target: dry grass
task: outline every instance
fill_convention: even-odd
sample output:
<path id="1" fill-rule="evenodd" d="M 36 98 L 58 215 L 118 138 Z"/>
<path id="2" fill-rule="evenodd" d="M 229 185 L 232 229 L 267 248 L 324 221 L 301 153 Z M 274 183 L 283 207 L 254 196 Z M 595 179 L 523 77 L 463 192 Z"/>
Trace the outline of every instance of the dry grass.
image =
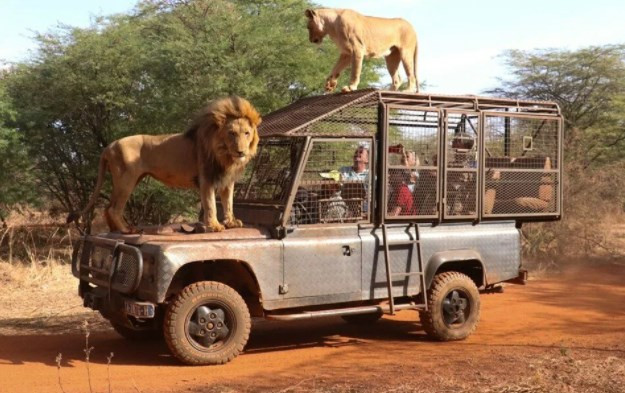
<path id="1" fill-rule="evenodd" d="M 78 281 L 71 273 L 71 260 L 72 242 L 79 237 L 78 231 L 60 222 L 61 218 L 39 212 L 22 209 L 21 214 L 13 213 L 6 221 L 7 226 L 0 229 L 0 334 L 26 335 L 31 334 L 56 334 L 64 332 L 76 332 L 85 320 L 89 321 L 92 330 L 109 329 L 108 325 L 98 313 L 84 308 L 77 291 Z"/>
<path id="2" fill-rule="evenodd" d="M 71 246 L 73 241 L 79 236 L 77 232 L 63 225 L 53 224 L 32 224 L 27 226 L 17 226 L 11 225 L 6 228 L 0 229 L 0 261 L 4 261 L 9 263 L 38 265 L 59 262 L 66 262 L 70 260 L 71 256 Z"/>
<path id="3" fill-rule="evenodd" d="M 76 294 L 76 281 L 72 278 L 70 269 L 71 247 L 72 241 L 77 238 L 77 233 L 69 228 L 56 222 L 54 218 L 40 212 L 25 211 L 21 214 L 12 213 L 6 222 L 8 227 L 0 229 L 0 319 L 15 318 L 48 317 L 54 315 L 64 316 L 69 312 L 63 309 L 73 309 L 80 300 Z"/>
<path id="4" fill-rule="evenodd" d="M 80 299 L 77 295 L 77 282 L 71 275 L 69 265 L 55 262 L 49 262 L 44 265 L 38 264 L 23 265 L 19 264 L 11 264 L 0 261 L 0 319 L 14 317 L 43 317 L 68 315 L 68 313 L 75 312 L 74 308 L 81 305 Z"/>
<path id="5" fill-rule="evenodd" d="M 530 369 L 534 372 L 533 376 L 512 384 L 506 384 L 483 390 L 484 393 L 543 393 L 560 392 L 617 393 L 622 392 L 625 385 L 625 360 L 616 357 L 579 359 L 573 356 L 564 355 L 564 356 L 545 357 L 530 363 Z"/>
<path id="6" fill-rule="evenodd" d="M 68 264 L 47 260 L 45 264 L 10 264 L 4 261 L 0 261 L 0 334 L 26 335 L 31 334 L 57 334 L 63 332 L 77 332 L 82 321 L 89 320 L 94 330 L 98 330 L 108 326 L 102 318 L 96 313 L 83 307 L 82 301 L 77 292 L 77 280 L 72 275 Z"/>
<path id="7" fill-rule="evenodd" d="M 56 334 L 60 332 L 75 332 L 83 320 L 89 320 L 95 330 L 106 326 L 99 314 L 84 308 L 77 292 L 78 281 L 71 273 L 71 257 L 72 243 L 79 235 L 76 230 L 58 222 L 59 219 L 39 212 L 25 211 L 21 214 L 12 214 L 7 221 L 7 227 L 0 229 L 0 334 Z"/>

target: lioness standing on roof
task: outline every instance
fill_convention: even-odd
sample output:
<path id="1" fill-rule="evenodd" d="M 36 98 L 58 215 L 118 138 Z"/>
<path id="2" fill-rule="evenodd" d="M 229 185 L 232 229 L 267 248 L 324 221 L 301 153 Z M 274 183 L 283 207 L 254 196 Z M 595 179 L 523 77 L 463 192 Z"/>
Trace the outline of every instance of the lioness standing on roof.
<path id="1" fill-rule="evenodd" d="M 392 90 L 398 90 L 401 83 L 399 75 L 399 65 L 401 61 L 407 75 L 409 84 L 406 90 L 413 92 L 418 91 L 417 68 L 417 57 L 418 47 L 416 34 L 410 23 L 400 18 L 391 19 L 365 16 L 355 11 L 346 9 L 308 9 L 305 13 L 308 19 L 309 42 L 320 44 L 325 36 L 329 35 L 340 51 L 340 56 L 331 73 L 326 80 L 325 89 L 329 93 L 336 88 L 337 80 L 341 73 L 347 66 L 351 64 L 351 77 L 349 85 L 342 88 L 343 92 L 356 90 L 359 83 L 363 57 L 385 57 L 387 67 L 392 79 Z"/>

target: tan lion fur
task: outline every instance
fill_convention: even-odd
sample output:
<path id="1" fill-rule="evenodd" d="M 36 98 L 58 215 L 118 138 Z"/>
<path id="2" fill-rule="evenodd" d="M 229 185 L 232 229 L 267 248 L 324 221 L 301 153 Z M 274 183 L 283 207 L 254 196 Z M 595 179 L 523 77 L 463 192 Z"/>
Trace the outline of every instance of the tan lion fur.
<path id="1" fill-rule="evenodd" d="M 86 207 L 79 213 L 72 213 L 68 218 L 68 223 L 89 211 L 96 204 L 106 171 L 110 172 L 112 179 L 112 192 L 109 205 L 105 210 L 105 218 L 111 231 L 132 232 L 123 221 L 123 209 L 134 188 L 143 177 L 151 176 L 168 186 L 178 188 L 199 188 L 202 207 L 204 212 L 203 221 L 209 231 L 221 231 L 225 228 L 242 227 L 242 222 L 233 216 L 233 202 L 234 184 L 251 158 L 255 155 L 259 139 L 257 129 L 261 119 L 257 111 L 247 100 L 237 97 L 228 97 L 211 102 L 200 112 L 185 133 L 162 135 L 138 135 L 126 137 L 115 141 L 105 148 L 100 158 L 96 187 Z M 217 221 L 215 192 L 220 192 L 224 215 L 224 226 Z"/>
<path id="2" fill-rule="evenodd" d="M 399 18 L 382 18 L 365 16 L 355 11 L 347 9 L 308 9 L 305 13 L 308 19 L 309 41 L 320 44 L 327 34 L 340 50 L 340 56 L 333 69 L 326 81 L 325 90 L 329 93 L 336 88 L 337 80 L 341 73 L 347 66 L 351 65 L 351 76 L 349 85 L 342 88 L 343 92 L 356 90 L 359 83 L 362 66 L 363 57 L 385 57 L 387 67 L 392 79 L 392 89 L 397 91 L 402 82 L 399 74 L 399 64 L 402 63 L 409 82 L 407 90 L 413 92 L 418 91 L 417 68 L 417 56 L 418 48 L 417 35 L 409 22 Z"/>

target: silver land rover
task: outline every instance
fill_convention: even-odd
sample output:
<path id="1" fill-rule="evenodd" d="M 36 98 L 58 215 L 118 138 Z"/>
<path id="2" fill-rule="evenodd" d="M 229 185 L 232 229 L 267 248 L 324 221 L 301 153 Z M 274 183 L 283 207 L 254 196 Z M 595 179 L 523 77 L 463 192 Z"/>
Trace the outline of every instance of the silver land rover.
<path id="1" fill-rule="evenodd" d="M 163 337 L 174 356 L 186 364 L 218 364 L 230 361 L 244 349 L 250 333 L 252 317 L 279 320 L 340 316 L 348 323 L 373 323 L 384 315 L 407 309 L 418 310 L 423 328 L 434 340 L 463 340 L 475 330 L 480 316 L 480 293 L 501 291 L 501 282 L 524 283 L 528 275 L 521 265 L 520 226 L 527 221 L 560 220 L 562 203 L 562 118 L 557 104 L 470 96 L 450 96 L 362 90 L 356 92 L 305 98 L 263 117 L 259 152 L 235 187 L 235 214 L 246 226 L 217 233 L 186 233 L 184 224 L 143 228 L 140 234 L 106 233 L 81 237 L 75 247 L 71 265 L 85 306 L 100 312 L 122 336 L 131 339 Z"/>

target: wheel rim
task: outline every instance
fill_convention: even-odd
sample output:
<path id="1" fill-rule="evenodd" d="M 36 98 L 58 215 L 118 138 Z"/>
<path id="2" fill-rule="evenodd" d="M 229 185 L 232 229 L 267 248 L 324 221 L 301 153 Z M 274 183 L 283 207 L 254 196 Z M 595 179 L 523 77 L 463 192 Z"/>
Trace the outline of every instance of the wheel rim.
<path id="1" fill-rule="evenodd" d="M 227 343 L 236 327 L 236 322 L 233 311 L 226 305 L 220 302 L 203 303 L 195 308 L 187 319 L 185 331 L 190 343 L 197 349 L 204 352 L 212 352 L 217 350 Z"/>
<path id="2" fill-rule="evenodd" d="M 467 320 L 471 312 L 470 297 L 468 293 L 461 289 L 451 289 L 444 298 L 442 303 L 443 319 L 446 325 L 451 328 L 460 328 Z"/>

